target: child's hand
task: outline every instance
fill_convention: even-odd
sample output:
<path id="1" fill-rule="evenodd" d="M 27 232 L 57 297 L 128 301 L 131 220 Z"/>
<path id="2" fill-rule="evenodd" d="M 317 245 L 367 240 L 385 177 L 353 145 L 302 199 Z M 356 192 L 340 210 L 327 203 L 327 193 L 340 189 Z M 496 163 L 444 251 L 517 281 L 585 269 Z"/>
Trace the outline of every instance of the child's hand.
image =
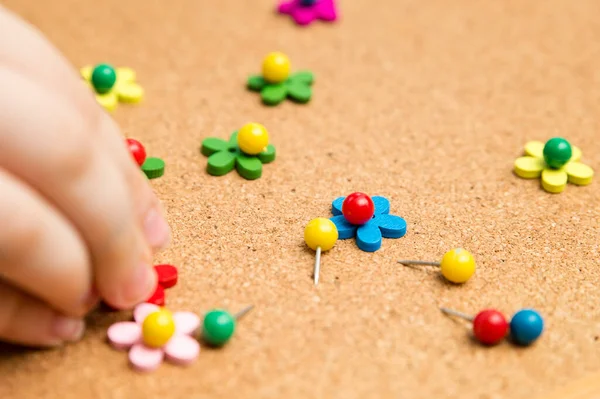
<path id="1" fill-rule="evenodd" d="M 155 288 L 156 278 L 151 266 L 152 250 L 168 244 L 169 229 L 162 215 L 159 204 L 148 183 L 129 153 L 117 126 L 96 102 L 91 92 L 67 62 L 39 33 L 0 6 L 0 330 L 0 339 L 30 345 L 54 345 L 78 339 L 84 331 L 83 317 L 101 298 L 116 308 L 129 308 L 149 297 Z"/>

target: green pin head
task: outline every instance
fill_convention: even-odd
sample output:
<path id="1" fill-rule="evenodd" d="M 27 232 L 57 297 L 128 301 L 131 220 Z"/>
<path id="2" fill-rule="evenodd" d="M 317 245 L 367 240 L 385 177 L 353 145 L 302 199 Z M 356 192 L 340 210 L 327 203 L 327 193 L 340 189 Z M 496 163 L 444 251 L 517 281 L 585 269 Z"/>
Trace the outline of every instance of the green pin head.
<path id="1" fill-rule="evenodd" d="M 572 155 L 572 148 L 569 142 L 562 138 L 551 138 L 553 139 L 548 140 L 544 147 L 543 153 L 544 159 L 546 163 L 549 167 L 554 169 L 558 169 L 562 167 L 571 159 Z"/>
<path id="2" fill-rule="evenodd" d="M 99 64 L 94 67 L 91 77 L 91 82 L 93 86 L 97 93 L 102 94 L 109 92 L 114 86 L 116 82 L 117 76 L 115 68 L 108 64 Z"/>
<path id="3" fill-rule="evenodd" d="M 208 312 L 204 318 L 202 330 L 202 338 L 209 344 L 215 346 L 222 346 L 230 340 L 235 330 L 235 317 L 228 312 L 223 310 L 216 309 Z"/>

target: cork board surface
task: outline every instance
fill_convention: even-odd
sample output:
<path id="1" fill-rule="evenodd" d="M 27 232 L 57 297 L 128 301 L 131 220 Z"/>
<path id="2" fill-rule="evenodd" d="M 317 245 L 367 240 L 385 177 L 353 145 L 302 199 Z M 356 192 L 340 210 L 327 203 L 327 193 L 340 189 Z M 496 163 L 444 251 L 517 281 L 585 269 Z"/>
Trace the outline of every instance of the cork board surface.
<path id="1" fill-rule="evenodd" d="M 129 313 L 93 313 L 83 342 L 58 350 L 37 352 L 4 347 L 0 356 L 0 398 L 122 398 L 403 398 L 519 399 L 539 396 L 600 368 L 600 249 L 600 182 L 584 188 L 569 185 L 562 195 L 547 194 L 536 181 L 521 180 L 512 174 L 512 165 L 527 140 L 564 136 L 583 149 L 583 161 L 600 172 L 600 40 L 600 2 L 593 0 L 453 0 L 347 0 L 340 3 L 341 23 L 297 28 L 289 18 L 275 15 L 272 0 L 158 1 L 3 0 L 4 4 L 41 29 L 77 67 L 103 61 L 134 68 L 148 95 L 142 106 L 120 106 L 114 115 L 126 135 L 142 140 L 150 154 L 166 160 L 166 176 L 152 183 L 167 209 L 174 236 L 170 248 L 155 259 L 180 266 L 180 283 L 167 293 L 170 308 L 201 311 L 219 306 L 235 311 L 250 303 L 257 308 L 241 322 L 234 340 L 223 350 L 203 349 L 197 362 L 187 370 L 165 364 L 149 376 L 129 371 L 124 353 L 113 351 L 105 342 L 105 330 L 113 321 L 129 318 Z M 408 234 L 399 240 L 385 240 L 378 253 L 362 253 L 352 240 L 341 241 L 322 258 L 321 284 L 315 289 L 311 279 L 314 254 L 303 246 L 303 228 L 311 218 L 330 215 L 330 201 L 357 190 L 390 198 L 391 212 L 408 220 Z M 205 174 L 206 159 L 197 151 L 203 137 L 226 137 L 249 120 L 266 124 L 279 156 L 258 181 L 247 182 L 234 173 L 218 178 Z M 486 350 L 470 341 L 468 325 L 452 321 L 438 311 L 440 304 L 472 313 L 491 306 L 510 314 L 523 307 L 535 307 L 545 316 L 547 332 L 535 346 L 522 350 L 506 344 Z M 285 103 L 275 108 L 262 107 L 256 94 L 244 91 L 245 78 L 259 70 L 263 55 L 276 49 L 288 53 L 295 69 L 311 69 L 316 75 L 315 96 L 308 106 Z M 445 251 L 461 246 L 475 254 L 478 272 L 465 286 L 449 286 L 431 269 L 416 270 L 398 265 L 397 259 L 439 260 Z"/>

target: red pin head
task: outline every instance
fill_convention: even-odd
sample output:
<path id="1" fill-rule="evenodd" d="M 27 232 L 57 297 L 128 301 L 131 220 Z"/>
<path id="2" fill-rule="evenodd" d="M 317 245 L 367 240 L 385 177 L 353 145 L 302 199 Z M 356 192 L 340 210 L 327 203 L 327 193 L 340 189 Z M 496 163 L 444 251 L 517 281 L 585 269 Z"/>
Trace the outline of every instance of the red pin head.
<path id="1" fill-rule="evenodd" d="M 129 150 L 136 162 L 141 168 L 146 158 L 146 153 L 145 149 L 142 144 L 138 141 L 134 139 L 125 139 Z"/>
<path id="2" fill-rule="evenodd" d="M 366 194 L 360 192 L 356 192 L 347 196 L 344 200 L 342 206 L 342 213 L 345 219 L 350 223 L 354 225 L 362 225 L 368 222 L 373 217 L 375 210 L 374 204 L 371 198 Z"/>
<path id="3" fill-rule="evenodd" d="M 493 309 L 487 309 L 478 313 L 473 320 L 473 332 L 476 339 L 486 345 L 494 345 L 504 339 L 508 331 L 508 322 L 502 313 Z"/>

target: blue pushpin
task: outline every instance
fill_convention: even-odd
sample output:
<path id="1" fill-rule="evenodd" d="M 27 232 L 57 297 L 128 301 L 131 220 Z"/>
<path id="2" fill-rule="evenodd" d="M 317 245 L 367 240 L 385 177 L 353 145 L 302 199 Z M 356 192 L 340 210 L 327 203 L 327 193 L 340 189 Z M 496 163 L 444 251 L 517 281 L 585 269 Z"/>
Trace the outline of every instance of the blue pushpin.
<path id="1" fill-rule="evenodd" d="M 313 6 L 319 0 L 300 0 L 300 4 L 303 6 Z"/>
<path id="2" fill-rule="evenodd" d="M 539 313 L 532 309 L 523 309 L 514 314 L 510 323 L 510 334 L 513 341 L 519 345 L 528 346 L 537 340 L 543 332 L 544 328 L 544 321 Z"/>

